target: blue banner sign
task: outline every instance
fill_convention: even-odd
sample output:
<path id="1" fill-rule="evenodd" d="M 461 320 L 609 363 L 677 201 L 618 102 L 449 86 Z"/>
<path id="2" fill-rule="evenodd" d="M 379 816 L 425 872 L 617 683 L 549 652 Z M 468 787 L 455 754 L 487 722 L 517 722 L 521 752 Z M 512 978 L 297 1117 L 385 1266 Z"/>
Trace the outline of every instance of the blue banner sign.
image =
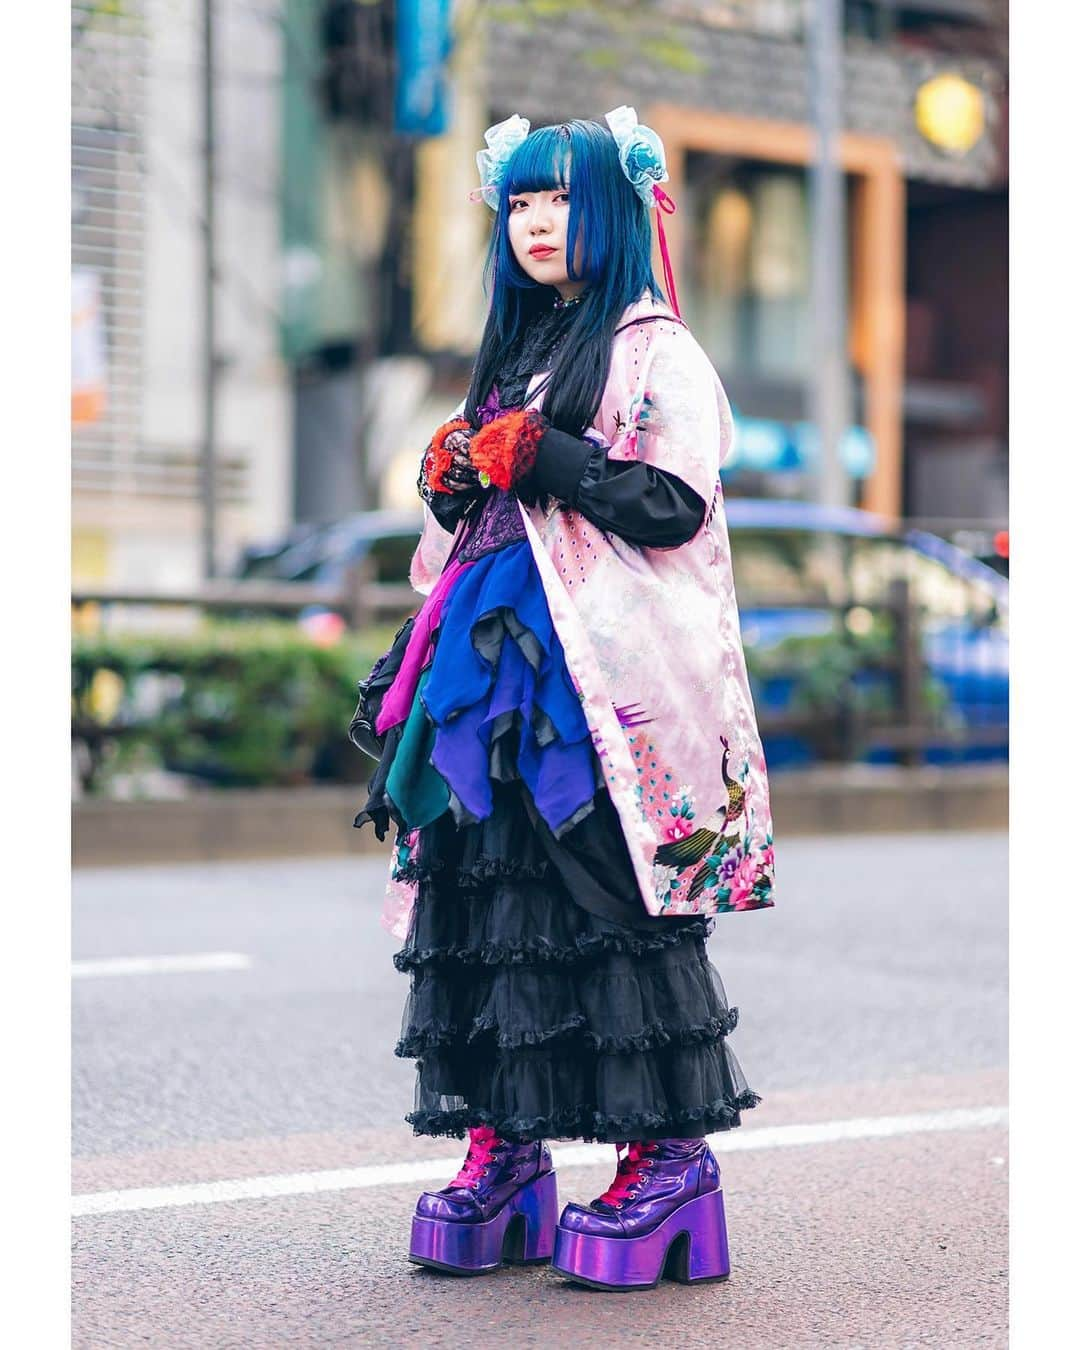
<path id="1" fill-rule="evenodd" d="M 395 93 L 395 129 L 404 135 L 433 136 L 445 133 L 448 123 L 448 96 L 446 62 L 452 46 L 451 25 L 452 0 L 398 0 L 396 10 L 396 29 L 398 72 Z"/>

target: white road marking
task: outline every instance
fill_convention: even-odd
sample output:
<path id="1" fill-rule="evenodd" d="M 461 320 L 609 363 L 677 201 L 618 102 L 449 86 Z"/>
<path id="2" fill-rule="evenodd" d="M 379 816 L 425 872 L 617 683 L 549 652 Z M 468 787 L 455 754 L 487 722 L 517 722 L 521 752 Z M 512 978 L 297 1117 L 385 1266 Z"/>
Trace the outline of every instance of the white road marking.
<path id="1" fill-rule="evenodd" d="M 116 958 L 93 960 L 72 960 L 71 973 L 73 979 L 117 976 L 246 970 L 252 966 L 252 958 L 243 954 L 227 952 L 211 952 L 190 954 Z"/>
<path id="2" fill-rule="evenodd" d="M 303 1173 L 271 1175 L 232 1180 L 79 1194 L 73 1198 L 73 1217 L 312 1194 L 442 1180 L 456 1173 L 462 1159 L 460 1155 L 450 1158 Z M 716 1153 L 797 1146 L 938 1131 L 964 1130 L 1008 1126 L 1008 1109 L 1005 1105 L 905 1115 L 855 1118 L 810 1124 L 740 1129 L 710 1136 L 709 1142 Z M 611 1163 L 611 1145 L 587 1144 L 555 1147 L 552 1154 L 557 1168 Z"/>

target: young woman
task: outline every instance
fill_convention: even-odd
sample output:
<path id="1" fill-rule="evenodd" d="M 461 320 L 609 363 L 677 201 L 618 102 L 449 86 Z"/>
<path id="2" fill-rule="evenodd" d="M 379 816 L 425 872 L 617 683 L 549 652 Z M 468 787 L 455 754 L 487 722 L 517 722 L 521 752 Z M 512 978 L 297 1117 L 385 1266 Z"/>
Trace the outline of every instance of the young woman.
<path id="1" fill-rule="evenodd" d="M 379 761 L 359 823 L 398 828 L 386 923 L 404 942 L 394 964 L 412 978 L 397 1054 L 419 1060 L 413 1131 L 470 1138 L 463 1167 L 446 1188 L 419 1197 L 409 1258 L 442 1269 L 476 1274 L 509 1259 L 549 1260 L 569 1278 L 608 1289 L 654 1285 L 665 1271 L 686 1280 L 726 1277 L 729 1268 L 718 1167 L 704 1136 L 740 1125 L 740 1112 L 757 1103 L 726 1040 L 737 1020 L 705 951 L 713 914 L 772 905 L 772 841 L 766 773 L 743 661 L 718 474 L 732 434 L 729 407 L 711 364 L 662 294 L 651 269 L 650 206 L 671 204 L 657 184 L 667 178 L 659 139 L 624 107 L 601 123 L 578 121 L 533 131 L 516 115 L 486 132 L 479 194 L 496 212 L 487 267 L 491 306 L 467 398 L 426 449 L 417 486 L 429 509 L 409 578 L 427 599 L 364 684 L 353 737 Z M 569 1203 L 558 1218 L 549 1138 L 615 1141 L 619 1156 L 613 1183 L 591 1203 Z"/>

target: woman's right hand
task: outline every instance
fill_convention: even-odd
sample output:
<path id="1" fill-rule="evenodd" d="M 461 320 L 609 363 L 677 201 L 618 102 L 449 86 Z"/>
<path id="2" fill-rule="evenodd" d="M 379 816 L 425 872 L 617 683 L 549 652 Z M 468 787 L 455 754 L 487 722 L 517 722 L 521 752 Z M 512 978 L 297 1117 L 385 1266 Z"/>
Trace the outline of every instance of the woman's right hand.
<path id="1" fill-rule="evenodd" d="M 449 467 L 443 472 L 443 484 L 453 492 L 473 491 L 479 484 L 479 475 L 472 463 L 469 453 L 473 430 L 462 428 L 449 433 L 444 442 L 444 448 L 451 453 L 451 461 Z"/>
<path id="2" fill-rule="evenodd" d="M 424 454 L 417 481 L 418 494 L 430 505 L 436 495 L 450 496 L 475 493 L 478 487 L 486 486 L 479 469 L 472 462 L 471 445 L 475 430 L 465 418 L 454 417 L 437 429 Z"/>

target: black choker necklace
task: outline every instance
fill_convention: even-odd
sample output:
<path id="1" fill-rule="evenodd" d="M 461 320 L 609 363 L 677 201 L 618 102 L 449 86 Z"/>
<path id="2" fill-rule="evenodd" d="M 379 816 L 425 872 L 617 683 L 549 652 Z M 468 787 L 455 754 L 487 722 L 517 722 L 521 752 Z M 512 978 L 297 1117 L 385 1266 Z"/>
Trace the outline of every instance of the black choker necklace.
<path id="1" fill-rule="evenodd" d="M 557 296 L 552 307 L 557 310 L 567 309 L 581 302 L 584 298 L 585 292 L 583 292 L 578 295 L 568 299 L 564 299 L 560 296 Z"/>

